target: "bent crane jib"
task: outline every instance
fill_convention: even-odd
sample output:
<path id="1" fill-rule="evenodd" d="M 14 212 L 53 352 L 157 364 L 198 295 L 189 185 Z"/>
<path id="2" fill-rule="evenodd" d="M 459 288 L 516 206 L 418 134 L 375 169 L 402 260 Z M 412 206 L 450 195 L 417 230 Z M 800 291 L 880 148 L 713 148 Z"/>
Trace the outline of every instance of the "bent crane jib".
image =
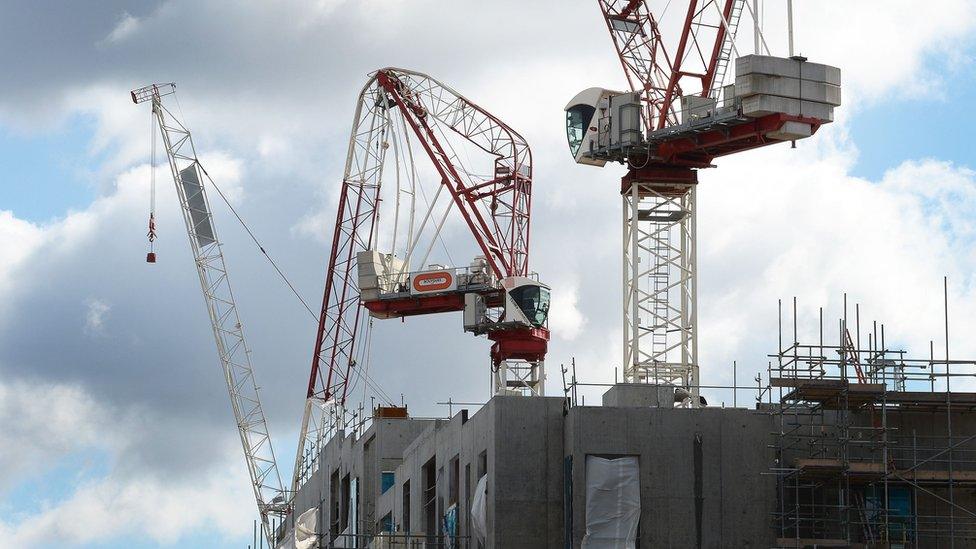
<path id="1" fill-rule="evenodd" d="M 528 268 L 532 169 L 530 149 L 521 135 L 489 112 L 430 75 L 399 68 L 384 68 L 373 73 L 361 92 L 353 120 L 309 382 L 309 390 L 292 487 L 297 489 L 315 468 L 316 455 L 350 395 L 351 388 L 372 383 L 364 374 L 370 326 L 374 320 L 462 311 L 463 330 L 492 340 L 490 359 L 494 393 L 540 395 L 544 393 L 544 362 L 548 340 L 549 289 Z M 459 266 L 450 254 L 466 241 L 473 261 Z M 318 404 L 327 401 L 334 403 L 327 409 Z M 445 264 L 434 261 L 443 255 Z"/>

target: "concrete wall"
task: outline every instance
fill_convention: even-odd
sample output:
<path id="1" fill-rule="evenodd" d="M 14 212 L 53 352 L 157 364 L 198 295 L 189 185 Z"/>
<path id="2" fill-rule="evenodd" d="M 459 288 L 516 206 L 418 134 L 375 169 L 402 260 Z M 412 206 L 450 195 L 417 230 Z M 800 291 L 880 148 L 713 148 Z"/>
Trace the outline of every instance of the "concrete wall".
<path id="1" fill-rule="evenodd" d="M 323 532 L 330 532 L 332 523 L 345 512 L 358 517 L 358 523 L 355 530 L 361 534 L 370 534 L 376 531 L 376 523 L 384 516 L 377 513 L 377 504 L 380 498 L 380 475 L 382 471 L 395 470 L 402 461 L 405 449 L 416 440 L 418 435 L 436 422 L 429 419 L 377 419 L 359 438 L 341 433 L 331 438 L 321 452 L 318 461 L 318 468 L 296 495 L 294 517 L 308 509 L 319 506 L 319 523 Z M 332 478 L 336 475 L 340 482 L 348 475 L 350 479 L 358 479 L 359 489 L 359 505 L 354 514 L 340 493 L 333 493 Z"/>
<path id="2" fill-rule="evenodd" d="M 360 437 L 339 434 L 327 443 L 319 458 L 320 467 L 296 496 L 296 515 L 321 503 L 319 522 L 327 532 L 333 521 L 349 511 L 340 492 L 343 478 L 359 479 L 358 532 L 367 536 L 379 531 L 382 518 L 389 512 L 398 532 L 405 533 L 404 488 L 409 485 L 409 532 L 421 538 L 442 534 L 442 518 L 452 502 L 452 461 L 457 459 L 457 517 L 461 548 L 478 548 L 469 541 L 472 491 L 483 474 L 487 476 L 487 548 L 548 548 L 579 547 L 586 530 L 585 496 L 587 455 L 639 457 L 641 508 L 639 548 L 741 548 L 774 546 L 777 534 L 772 518 L 779 505 L 772 446 L 781 430 L 803 434 L 805 453 L 785 452 L 780 467 L 792 467 L 796 457 L 834 457 L 842 454 L 836 448 L 811 456 L 811 441 L 837 441 L 840 426 L 849 422 L 852 443 L 846 458 L 853 461 L 877 458 L 864 437 L 876 436 L 881 418 L 878 409 L 861 409 L 846 419 L 829 410 L 822 417 L 800 414 L 774 414 L 770 408 L 759 411 L 717 408 L 688 409 L 663 406 L 670 399 L 653 387 L 621 386 L 609 391 L 603 407 L 576 407 L 566 410 L 563 398 L 497 396 L 471 416 L 465 410 L 448 420 L 379 419 Z M 909 451 L 914 432 L 917 460 L 929 459 L 946 446 L 946 412 L 892 409 L 884 420 L 893 446 L 887 457 L 901 470 L 912 464 Z M 947 486 L 928 484 L 912 494 L 917 515 L 948 517 Z M 947 546 L 947 525 L 943 523 L 918 524 L 920 546 Z M 976 414 L 962 409 L 952 415 L 954 441 L 961 441 L 976 433 Z M 976 470 L 976 440 L 967 440 L 954 451 L 954 472 Z M 425 464 L 433 465 L 433 528 L 428 528 L 424 504 Z M 971 509 L 976 505 L 975 482 L 957 484 L 951 497 L 958 505 Z M 395 483 L 386 493 L 379 492 L 382 471 L 395 471 Z M 945 470 L 948 466 L 945 453 L 925 465 L 927 470 Z M 815 533 L 824 538 L 843 538 L 848 534 L 832 526 Z M 837 481 L 815 498 L 838 502 Z M 956 539 L 955 547 L 976 547 L 976 539 Z M 855 524 L 838 516 L 833 524 Z M 957 509 L 957 519 L 968 516 L 964 510 Z"/>
<path id="3" fill-rule="evenodd" d="M 575 407 L 569 411 L 565 430 L 567 455 L 572 456 L 572 532 L 574 547 L 578 547 L 585 533 L 585 459 L 587 455 L 637 456 L 640 464 L 641 490 L 640 547 L 727 547 L 731 548 L 770 547 L 774 541 L 770 524 L 770 514 L 775 499 L 775 483 L 772 477 L 762 474 L 769 471 L 771 456 L 767 449 L 771 427 L 769 415 L 744 409 L 627 408 Z M 696 446 L 700 447 L 700 456 L 696 461 Z"/>
<path id="4" fill-rule="evenodd" d="M 568 539 L 578 548 L 585 532 L 585 456 L 590 455 L 638 455 L 641 469 L 641 502 L 640 547 L 771 547 L 770 512 L 775 501 L 775 487 L 768 472 L 770 463 L 767 449 L 771 427 L 769 414 L 733 409 L 683 409 L 640 407 L 577 407 L 565 411 L 562 398 L 496 396 L 470 418 L 465 410 L 449 420 L 379 420 L 360 438 L 337 436 L 323 449 L 320 468 L 296 497 L 298 513 L 323 501 L 320 523 L 327 528 L 343 510 L 333 508 L 332 477 L 360 478 L 360 532 L 376 532 L 383 517 L 390 512 L 398 532 L 405 533 L 404 488 L 409 485 L 409 532 L 420 536 L 441 534 L 441 519 L 451 503 L 451 460 L 458 459 L 458 531 L 462 547 L 478 547 L 469 542 L 472 492 L 482 474 L 487 474 L 487 548 L 564 548 Z M 434 529 L 428 530 L 424 504 L 425 464 L 434 463 Z M 385 493 L 379 493 L 381 471 L 395 471 L 395 484 Z M 571 479 L 565 475 L 565 464 L 571 463 Z M 701 453 L 696 467 L 696 444 Z"/>
<path id="5" fill-rule="evenodd" d="M 564 437 L 563 398 L 495 397 L 492 401 L 494 432 L 494 454 L 490 457 L 492 465 L 488 482 L 489 508 L 489 547 L 509 548 L 563 548 L 563 517 L 564 477 L 563 473 Z"/>
<path id="6" fill-rule="evenodd" d="M 470 536 L 470 511 L 474 490 L 482 474 L 487 474 L 487 512 L 488 536 L 486 547 L 527 548 L 562 547 L 562 399 L 499 396 L 494 398 L 466 421 L 463 413 L 427 429 L 404 451 L 402 464 L 396 471 L 396 493 L 383 498 L 378 514 L 392 512 L 399 529 L 405 524 L 402 502 L 404 485 L 409 481 L 410 495 L 410 532 L 425 533 L 424 484 L 424 466 L 433 460 L 436 472 L 436 517 L 442 517 L 451 504 L 450 491 L 451 463 L 457 458 L 458 476 L 458 534 L 466 547 Z M 438 523 L 436 533 L 444 533 Z"/>

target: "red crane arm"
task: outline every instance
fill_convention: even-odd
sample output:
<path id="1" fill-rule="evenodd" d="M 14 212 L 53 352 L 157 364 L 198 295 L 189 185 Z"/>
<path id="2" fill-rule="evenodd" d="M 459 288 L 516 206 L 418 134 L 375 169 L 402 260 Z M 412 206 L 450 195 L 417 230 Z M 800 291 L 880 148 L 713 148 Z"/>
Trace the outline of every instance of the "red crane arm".
<path id="1" fill-rule="evenodd" d="M 398 108 L 426 151 L 497 278 L 527 275 L 531 194 L 531 151 L 521 136 L 494 116 L 429 76 L 400 69 L 384 69 L 377 72 L 360 95 L 338 209 L 308 388 L 307 397 L 345 403 L 350 372 L 354 364 L 355 339 L 362 313 L 356 276 L 356 253 L 373 248 L 385 150 L 376 143 L 387 130 L 377 130 L 376 99 L 372 92 L 382 91 L 386 108 Z M 454 132 L 494 157 L 494 173 L 491 179 L 474 183 L 455 157 L 446 151 L 434 127 Z M 328 375 L 323 379 L 321 374 L 323 364 L 328 364 Z"/>
<path id="2" fill-rule="evenodd" d="M 645 103 L 645 121 L 656 120 L 660 114 L 668 115 L 670 119 L 677 120 L 676 113 L 672 112 L 670 104 L 665 104 L 664 99 L 672 72 L 672 61 L 664 46 L 657 20 L 644 0 L 598 0 L 599 5 L 630 87 L 632 91 L 640 93 Z"/>
<path id="3" fill-rule="evenodd" d="M 688 0 L 678 40 L 674 44 L 674 58 L 670 56 L 661 32 L 660 14 L 651 9 L 652 0 L 598 0 L 602 12 L 632 91 L 641 93 L 646 105 L 645 119 L 649 130 L 664 128 L 679 122 L 674 102 L 682 96 L 690 93 L 705 96 L 712 94 L 722 78 L 729 62 L 731 43 L 742 7 L 742 0 Z"/>
<path id="4" fill-rule="evenodd" d="M 346 162 L 309 379 L 305 415 L 297 454 L 293 488 L 309 476 L 326 428 L 325 405 L 330 402 L 344 407 L 356 366 L 357 337 L 363 313 L 357 275 L 357 253 L 376 249 L 384 163 L 393 132 L 392 111 L 398 111 L 426 152 L 455 205 L 459 209 L 496 278 L 527 275 L 532 176 L 531 151 L 523 138 L 499 119 L 445 85 L 424 74 L 389 67 L 376 72 L 360 93 Z M 446 139 L 451 134 L 492 156 L 493 174 L 478 177 L 463 166 Z M 461 304 L 450 299 L 425 303 L 410 314 L 422 314 L 458 310 Z"/>
<path id="5" fill-rule="evenodd" d="M 528 246 L 531 187 L 531 154 L 525 141 L 513 130 L 485 110 L 425 75 L 387 70 L 378 73 L 378 81 L 396 103 L 430 159 L 452 197 L 497 278 L 526 275 L 528 271 Z M 493 178 L 487 181 L 469 184 L 457 162 L 445 149 L 433 128 L 438 122 L 495 157 Z"/>

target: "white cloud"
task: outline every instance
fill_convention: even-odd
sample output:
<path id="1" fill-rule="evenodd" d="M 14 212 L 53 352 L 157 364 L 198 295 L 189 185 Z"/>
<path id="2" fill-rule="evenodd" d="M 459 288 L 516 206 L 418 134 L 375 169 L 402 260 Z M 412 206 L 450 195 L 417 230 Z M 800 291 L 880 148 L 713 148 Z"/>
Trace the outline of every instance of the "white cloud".
<path id="1" fill-rule="evenodd" d="M 86 301 L 86 311 L 84 329 L 86 334 L 91 335 L 104 335 L 104 323 L 111 308 L 110 305 L 99 299 L 90 299 Z"/>
<path id="2" fill-rule="evenodd" d="M 243 161 L 226 152 L 220 151 L 216 151 L 199 155 L 200 164 L 204 167 L 220 190 L 224 197 L 233 205 L 241 203 L 245 196 L 245 189 Z M 213 207 L 215 202 L 222 201 L 218 193 L 213 192 L 213 186 L 208 191 L 208 197 Z M 172 179 L 168 173 L 164 173 L 161 181 L 157 173 L 157 184 L 172 185 Z"/>
<path id="3" fill-rule="evenodd" d="M 163 478 L 124 478 L 111 475 L 102 479 L 82 483 L 66 498 L 18 520 L 0 519 L 0 534 L 9 546 L 25 549 L 90 544 L 123 537 L 133 537 L 161 544 L 173 544 L 195 530 L 205 530 L 233 538 L 241 538 L 253 514 L 252 496 L 246 484 L 240 481 L 244 467 L 228 465 L 198 484 L 172 483 Z"/>
<path id="4" fill-rule="evenodd" d="M 114 442 L 112 430 L 100 431 L 110 423 L 111 416 L 80 387 L 61 384 L 41 384 L 22 382 L 0 383 L 0 448 L 7 449 L 0 453 L 0 492 L 18 481 L 31 476 L 56 463 L 71 452 L 97 445 L 111 447 Z"/>
<path id="5" fill-rule="evenodd" d="M 124 41 L 129 38 L 137 32 L 141 26 L 141 22 L 138 18 L 134 17 L 127 12 L 123 12 L 119 21 L 104 41 L 110 43 L 118 43 Z"/>
<path id="6" fill-rule="evenodd" d="M 57 501 L 46 501 L 37 493 L 39 511 L 27 513 L 18 511 L 0 518 L 0 537 L 5 545 L 24 549 L 94 543 L 122 536 L 145 537 L 159 543 L 173 543 L 197 529 L 215 530 L 229 536 L 242 535 L 253 514 L 252 497 L 246 480 L 247 476 L 236 447 L 229 445 L 221 450 L 222 461 L 211 465 L 211 473 L 202 479 L 170 478 L 147 469 L 134 471 L 116 464 L 126 447 L 139 443 L 140 434 L 152 421 L 144 411 L 135 408 L 123 409 L 105 406 L 78 385 L 18 382 L 0 383 L 0 447 L 9 450 L 0 453 L 0 492 L 20 483 L 31 482 L 50 468 L 87 452 L 96 452 L 109 457 L 107 462 L 93 468 L 96 473 L 108 469 L 107 474 L 89 478 L 80 463 L 74 471 L 78 484 L 66 488 L 67 496 Z"/>
<path id="7" fill-rule="evenodd" d="M 956 335 L 976 329 L 976 325 L 957 311 L 976 308 L 976 296 L 971 273 L 976 270 L 971 219 L 976 213 L 976 178 L 971 170 L 936 161 L 906 162 L 888 172 L 879 183 L 859 179 L 838 170 L 835 156 L 811 159 L 784 148 L 762 153 L 756 158 L 729 163 L 703 179 L 699 195 L 702 288 L 701 341 L 705 377 L 717 381 L 730 378 L 729 366 L 734 358 L 750 364 L 749 371 L 764 369 L 760 351 L 775 352 L 775 299 L 799 296 L 801 330 L 809 340 L 817 339 L 817 307 L 824 306 L 827 337 L 832 338 L 842 293 L 850 292 L 851 312 L 856 301 L 862 303 L 862 319 L 885 321 L 887 341 L 906 346 L 917 355 L 926 355 L 929 339 L 940 340 L 942 319 L 941 283 L 944 273 L 950 276 Z M 962 355 L 976 353 L 976 346 L 961 338 L 954 348 Z"/>
<path id="8" fill-rule="evenodd" d="M 580 310 L 578 304 L 579 287 L 577 282 L 565 283 L 551 282 L 553 291 L 549 319 L 549 326 L 553 335 L 565 341 L 573 341 L 578 337 L 586 324 L 586 318 Z"/>
<path id="9" fill-rule="evenodd" d="M 4 243 L 0 247 L 0 295 L 13 296 L 15 272 L 23 267 L 26 261 L 42 239 L 42 229 L 34 224 L 14 216 L 13 212 L 0 209 L 0 242 Z M 11 305 L 8 300 L 0 300 L 0 323 L 5 316 L 5 309 Z"/>

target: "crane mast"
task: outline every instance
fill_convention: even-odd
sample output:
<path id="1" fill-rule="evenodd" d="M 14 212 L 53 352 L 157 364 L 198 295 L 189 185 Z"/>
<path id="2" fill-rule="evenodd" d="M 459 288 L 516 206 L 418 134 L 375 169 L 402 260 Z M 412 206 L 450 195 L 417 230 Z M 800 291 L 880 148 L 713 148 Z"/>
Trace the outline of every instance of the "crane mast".
<path id="1" fill-rule="evenodd" d="M 627 382 L 662 384 L 688 388 L 685 405 L 700 406 L 699 388 L 697 258 L 697 198 L 698 170 L 712 167 L 715 158 L 759 147 L 808 137 L 833 119 L 833 108 L 840 105 L 840 70 L 792 56 L 787 59 L 761 54 L 760 44 L 770 53 L 757 23 L 757 1 L 735 0 L 687 0 L 678 3 L 659 0 L 596 0 L 629 85 L 629 93 L 592 87 L 579 93 L 566 107 L 569 148 L 578 163 L 600 166 L 616 161 L 628 166 L 619 188 L 622 201 L 623 372 Z M 753 16 L 756 54 L 742 57 L 734 44 L 740 20 L 747 10 Z M 725 76 L 735 54 L 737 58 L 735 85 L 725 86 Z"/>
<path id="2" fill-rule="evenodd" d="M 430 76 L 406 69 L 386 68 L 375 72 L 361 91 L 354 118 L 331 249 L 317 337 L 314 350 L 292 486 L 295 491 L 314 471 L 318 454 L 336 417 L 341 416 L 351 387 L 362 375 L 358 361 L 365 318 L 395 318 L 464 310 L 464 330 L 490 338 L 494 391 L 543 394 L 544 361 L 549 333 L 544 323 L 548 310 L 548 288 L 532 278 L 528 264 L 532 171 L 530 151 L 524 139 L 498 118 Z M 458 211 L 480 254 L 468 268 L 425 267 L 433 247 L 453 211 Z M 417 190 L 414 182 L 402 190 L 398 165 L 414 162 L 410 141 L 416 141 L 431 165 L 438 183 L 424 215 L 416 216 Z M 482 171 L 470 166 L 471 155 L 489 159 Z M 394 204 L 393 216 L 380 217 L 383 204 Z M 396 185 L 395 197 L 383 199 L 383 190 Z M 451 140 L 472 150 L 460 155 Z M 409 267 L 419 262 L 420 271 Z M 400 206 L 403 197 L 410 205 Z"/>
<path id="3" fill-rule="evenodd" d="M 690 388 L 692 406 L 698 403 L 699 370 L 697 320 L 697 174 L 692 169 L 659 163 L 646 157 L 631 159 L 631 168 L 621 182 L 623 259 L 623 320 L 624 378 L 629 382 L 670 384 Z M 724 77 L 744 0 L 689 0 L 673 57 L 668 51 L 651 0 L 597 0 L 632 91 L 639 96 L 645 132 L 680 124 L 679 111 L 674 102 L 690 87 L 702 97 L 711 96 Z"/>
<path id="4" fill-rule="evenodd" d="M 242 325 L 238 312 L 204 184 L 204 178 L 209 176 L 198 160 L 189 129 L 163 104 L 162 97 L 175 94 L 175 83 L 151 85 L 131 91 L 133 103 L 151 102 L 153 118 L 159 129 L 175 186 L 207 309 L 217 350 L 239 434 L 251 483 L 262 523 L 262 532 L 271 547 L 274 538 L 269 517 L 287 514 L 289 504 L 277 466 L 265 416 L 260 401 Z"/>

